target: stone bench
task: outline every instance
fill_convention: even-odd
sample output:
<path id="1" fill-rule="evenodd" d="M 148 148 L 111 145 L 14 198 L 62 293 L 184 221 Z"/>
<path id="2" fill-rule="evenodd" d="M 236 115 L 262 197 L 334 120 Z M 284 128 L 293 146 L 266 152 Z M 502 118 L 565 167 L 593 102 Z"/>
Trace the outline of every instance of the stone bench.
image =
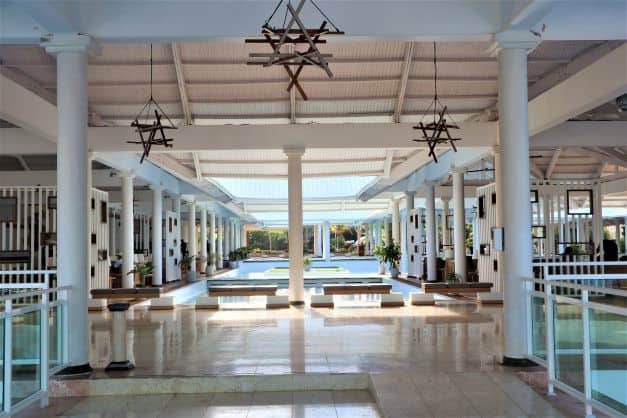
<path id="1" fill-rule="evenodd" d="M 380 305 L 383 309 L 383 307 L 400 307 L 404 306 L 404 301 L 402 293 L 393 292 L 395 293 L 383 294 L 381 296 L 381 300 Z"/>
<path id="2" fill-rule="evenodd" d="M 343 295 L 366 294 L 389 294 L 393 285 L 389 284 L 383 283 L 356 283 L 354 284 L 325 284 L 323 287 L 323 291 L 324 295 Z"/>
<path id="3" fill-rule="evenodd" d="M 107 300 L 105 299 L 95 299 L 91 298 L 89 299 L 88 300 L 88 312 L 101 312 L 106 310 L 107 308 Z"/>
<path id="4" fill-rule="evenodd" d="M 498 305 L 503 304 L 503 292 L 490 292 L 488 293 L 477 294 L 477 303 L 484 305 Z"/>
<path id="5" fill-rule="evenodd" d="M 278 287 L 275 285 L 220 285 L 218 286 L 213 286 L 209 287 L 209 295 L 218 297 L 219 296 L 275 296 Z"/>
<path id="6" fill-rule="evenodd" d="M 435 299 L 433 294 L 419 293 L 415 292 L 410 294 L 410 299 L 411 305 L 416 306 L 417 306 L 435 305 Z"/>
<path id="7" fill-rule="evenodd" d="M 454 294 L 490 292 L 493 285 L 492 283 L 479 282 L 463 283 L 450 283 L 438 282 L 434 283 L 422 282 L 422 288 L 425 293 Z"/>
<path id="8" fill-rule="evenodd" d="M 161 288 L 102 288 L 100 289 L 92 289 L 90 293 L 93 299 L 144 299 L 161 298 Z"/>
<path id="9" fill-rule="evenodd" d="M 195 303 L 195 309 L 206 309 L 215 310 L 219 309 L 219 304 L 218 299 L 217 297 L 209 296 L 200 296 L 196 298 Z"/>
<path id="10" fill-rule="evenodd" d="M 314 294 L 311 295 L 310 306 L 314 308 L 333 308 L 334 306 L 333 295 L 328 295 Z"/>
<path id="11" fill-rule="evenodd" d="M 163 296 L 163 297 L 152 299 L 150 301 L 149 310 L 170 310 L 174 309 L 174 305 L 175 299 L 173 296 Z"/>
<path id="12" fill-rule="evenodd" d="M 289 308 L 289 300 L 287 295 L 271 295 L 267 296 L 266 309 L 276 309 Z"/>

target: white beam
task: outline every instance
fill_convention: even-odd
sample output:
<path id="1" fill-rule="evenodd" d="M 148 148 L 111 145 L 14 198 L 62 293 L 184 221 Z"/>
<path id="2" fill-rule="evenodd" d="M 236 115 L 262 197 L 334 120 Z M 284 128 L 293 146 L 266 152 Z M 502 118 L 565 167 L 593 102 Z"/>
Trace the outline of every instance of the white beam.
<path id="1" fill-rule="evenodd" d="M 562 148 L 556 148 L 552 156 L 544 176 L 546 179 L 550 179 L 556 166 L 559 159 L 559 157 L 562 151 Z"/>
<path id="2" fill-rule="evenodd" d="M 201 168 L 199 156 L 197 152 L 192 152 L 193 162 L 194 167 L 196 176 L 196 180 L 201 181 L 203 177 L 202 172 L 202 168 Z"/>
<path id="3" fill-rule="evenodd" d="M 612 100 L 618 96 L 627 92 L 627 42 L 580 71 L 529 102 L 529 132 L 532 136 L 540 132 L 555 126 L 586 111 Z"/>
<path id="4" fill-rule="evenodd" d="M 414 42 L 410 41 L 405 44 L 405 52 L 400 82 L 399 83 L 399 87 L 394 113 L 394 123 L 400 123 L 400 116 L 402 113 L 408 79 L 412 63 L 413 52 L 414 46 Z"/>
<path id="5" fill-rule="evenodd" d="M 577 151 L 579 151 L 583 153 L 591 156 L 599 160 L 604 163 L 612 164 L 622 166 L 627 166 L 627 162 L 622 158 L 620 158 L 613 154 L 608 154 L 608 152 L 601 149 L 597 147 L 583 147 Z"/>
<path id="6" fill-rule="evenodd" d="M 384 164 L 384 168 L 383 177 L 385 178 L 389 178 L 391 173 L 392 165 L 392 164 L 394 160 L 394 150 L 389 150 L 386 152 L 386 156 Z"/>
<path id="7" fill-rule="evenodd" d="M 183 110 L 184 120 L 185 125 L 192 125 L 193 121 L 188 98 L 186 87 L 185 77 L 182 66 L 181 59 L 180 46 L 174 42 L 171 46 L 173 59 L 177 80 L 182 110 Z"/>

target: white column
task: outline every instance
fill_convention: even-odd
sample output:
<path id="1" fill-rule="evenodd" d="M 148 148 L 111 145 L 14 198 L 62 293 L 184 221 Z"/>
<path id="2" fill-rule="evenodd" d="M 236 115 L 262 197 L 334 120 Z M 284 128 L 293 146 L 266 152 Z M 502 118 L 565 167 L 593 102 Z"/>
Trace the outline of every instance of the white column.
<path id="1" fill-rule="evenodd" d="M 498 145 L 493 147 L 494 163 L 494 175 L 496 199 L 496 206 L 495 227 L 499 228 L 503 228 L 503 205 L 502 198 L 503 194 L 501 157 L 500 148 Z M 496 279 L 498 284 L 497 288 L 501 289 L 503 285 L 503 252 L 497 250 L 496 255 L 496 265 L 497 263 Z"/>
<path id="2" fill-rule="evenodd" d="M 198 255 L 197 246 L 196 223 L 196 204 L 193 200 L 189 202 L 188 230 L 189 228 L 189 242 L 188 244 L 189 254 L 195 257 L 199 256 Z M 190 264 L 190 271 L 195 272 L 196 270 L 196 258 L 194 258 Z"/>
<path id="3" fill-rule="evenodd" d="M 507 174 L 499 173 L 502 186 L 501 196 L 497 195 L 497 201 L 501 204 L 504 233 L 503 269 L 504 285 L 504 363 L 517 363 L 524 360 L 527 349 L 526 342 L 527 316 L 524 279 L 532 277 L 532 256 L 529 160 L 527 51 L 537 44 L 537 40 L 530 34 L 514 39 L 507 40 L 509 34 L 496 34 L 499 49 L 498 56 L 499 77 L 498 86 L 499 132 L 501 166 L 507 170 Z"/>
<path id="4" fill-rule="evenodd" d="M 400 244 L 400 219 L 399 202 L 396 200 L 391 200 L 392 223 L 392 239 L 395 244 Z"/>
<path id="5" fill-rule="evenodd" d="M 288 213 L 289 235 L 289 299 L 291 304 L 300 304 L 304 303 L 304 293 L 303 234 L 303 214 L 302 191 L 302 156 L 304 152 L 304 148 L 286 148 L 284 151 L 288 158 Z"/>
<path id="6" fill-rule="evenodd" d="M 152 279 L 153 286 L 161 286 L 163 283 L 163 257 L 162 230 L 163 198 L 162 194 L 163 188 L 162 186 L 151 186 L 153 193 L 152 218 L 152 262 L 153 266 Z"/>
<path id="7" fill-rule="evenodd" d="M 427 281 L 437 281 L 437 274 L 436 233 L 435 200 L 435 187 L 432 183 L 425 186 L 426 216 L 425 215 L 426 238 L 426 247 L 427 269 Z"/>
<path id="8" fill-rule="evenodd" d="M 212 262 L 215 263 L 214 266 L 216 269 L 218 268 L 216 258 L 216 218 L 214 212 L 210 212 L 209 215 L 209 237 L 208 237 L 210 245 L 210 253 L 209 257 L 211 257 Z"/>
<path id="9" fill-rule="evenodd" d="M 223 268 L 224 255 L 223 248 L 223 221 L 221 216 L 217 216 L 216 223 L 217 221 L 217 241 L 216 245 L 217 249 L 218 259 L 216 268 Z"/>
<path id="10" fill-rule="evenodd" d="M 324 242 L 323 233 L 323 225 L 318 223 L 315 227 L 317 231 L 317 236 L 318 236 L 316 248 L 316 255 L 320 257 L 324 256 L 323 255 L 323 240 Z"/>
<path id="11" fill-rule="evenodd" d="M 462 282 L 466 282 L 466 266 L 465 243 L 465 218 L 464 195 L 464 168 L 454 168 L 452 173 L 453 181 L 454 224 L 454 247 L 455 273 L 460 276 Z"/>
<path id="12" fill-rule="evenodd" d="M 405 231 L 403 243 L 401 249 L 406 259 L 407 266 L 410 262 L 409 256 L 411 245 L 410 241 L 411 231 L 409 219 L 410 217 L 410 213 L 415 207 L 415 192 L 411 191 L 405 192 L 406 207 L 404 227 Z"/>
<path id="13" fill-rule="evenodd" d="M 129 273 L 134 269 L 134 226 L 133 203 L 133 183 L 134 173 L 131 171 L 119 172 L 122 180 L 122 209 L 121 213 L 122 233 L 122 285 L 125 289 L 134 287 L 134 279 L 133 273 Z"/>
<path id="14" fill-rule="evenodd" d="M 142 231 L 143 245 L 144 251 L 148 252 L 150 248 L 150 230 L 149 226 L 150 220 L 149 222 L 148 216 L 144 216 L 141 218 Z"/>
<path id="15" fill-rule="evenodd" d="M 327 220 L 323 224 L 323 257 L 325 261 L 330 261 L 330 224 Z"/>
<path id="16" fill-rule="evenodd" d="M 224 256 L 227 260 L 231 261 L 230 254 L 232 249 L 231 246 L 231 219 L 228 218 L 224 220 Z"/>
<path id="17" fill-rule="evenodd" d="M 244 224 L 240 224 L 240 241 L 241 247 L 246 247 L 248 246 L 247 241 L 247 232 L 246 225 Z"/>
<path id="18" fill-rule="evenodd" d="M 386 217 L 384 220 L 384 237 L 385 245 L 388 245 L 391 235 L 391 230 L 390 232 L 391 226 L 389 219 Z"/>
<path id="19" fill-rule="evenodd" d="M 59 286 L 73 286 L 68 293 L 67 315 L 69 320 L 68 362 L 70 366 L 75 366 L 78 372 L 90 372 L 88 349 L 87 293 L 90 270 L 86 241 L 89 229 L 88 204 L 90 197 L 87 180 L 89 174 L 87 140 L 87 54 L 92 40 L 84 34 L 65 39 L 55 39 L 45 46 L 47 52 L 57 56 L 57 124 L 58 128 L 57 149 L 57 226 L 58 235 L 57 272 Z"/>
<path id="20" fill-rule="evenodd" d="M 201 208 L 200 213 L 200 246 L 201 244 L 200 253 L 203 260 L 204 260 L 201 267 L 201 272 L 205 273 L 207 265 L 207 255 L 208 257 L 207 248 L 207 212 L 206 208 Z"/>

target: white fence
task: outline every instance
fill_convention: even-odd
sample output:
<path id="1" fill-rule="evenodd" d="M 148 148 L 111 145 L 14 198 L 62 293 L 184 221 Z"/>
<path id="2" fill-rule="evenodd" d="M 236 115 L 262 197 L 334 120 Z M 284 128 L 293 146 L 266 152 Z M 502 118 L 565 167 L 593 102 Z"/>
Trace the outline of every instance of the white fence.
<path id="1" fill-rule="evenodd" d="M 2 396 L 0 400 L 2 415 L 10 415 L 39 400 L 42 406 L 46 406 L 48 402 L 48 376 L 67 364 L 68 331 L 67 324 L 67 292 L 71 287 L 64 287 L 48 289 L 47 283 L 24 283 L 0 285 L 0 290 L 7 289 L 13 293 L 0 296 L 4 311 L 0 313 L 0 332 L 2 371 Z M 26 271 L 26 274 L 47 276 L 56 272 L 47 270 Z M 1 276 L 11 272 L 0 272 Z"/>
<path id="2" fill-rule="evenodd" d="M 528 339 L 528 358 L 547 367 L 548 394 L 553 394 L 556 387 L 583 401 L 586 406 L 586 416 L 592 416 L 593 406 L 612 416 L 624 416 L 627 412 L 627 371 L 623 363 L 627 353 L 627 325 L 626 290 L 576 283 L 572 282 L 606 281 L 627 278 L 625 274 L 581 274 L 575 275 L 549 274 L 547 266 L 543 279 L 528 279 Z"/>

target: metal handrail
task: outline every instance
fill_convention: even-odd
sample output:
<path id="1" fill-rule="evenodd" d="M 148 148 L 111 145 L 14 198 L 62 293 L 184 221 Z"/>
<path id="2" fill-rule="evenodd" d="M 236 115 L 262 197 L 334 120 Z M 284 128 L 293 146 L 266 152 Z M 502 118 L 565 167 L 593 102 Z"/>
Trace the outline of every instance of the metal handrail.
<path id="1" fill-rule="evenodd" d="M 535 291 L 532 286 L 527 286 L 527 356 L 533 360 L 540 360 L 533 354 L 532 337 L 533 327 L 531 307 L 533 297 L 544 297 L 544 305 L 546 333 L 546 361 L 539 361 L 547 367 L 547 390 L 549 395 L 553 395 L 555 386 L 561 389 L 584 402 L 587 417 L 593 416 L 592 411 L 593 406 L 611 415 L 621 415 L 611 407 L 600 402 L 592 397 L 591 366 L 591 357 L 593 350 L 591 349 L 589 309 L 600 310 L 627 317 L 627 308 L 596 302 L 590 302 L 589 297 L 591 292 L 596 294 L 600 293 L 622 297 L 627 297 L 627 291 L 616 289 L 585 285 L 548 279 L 526 278 L 527 283 L 539 284 L 544 286 L 544 292 Z M 553 302 L 564 302 L 582 307 L 582 346 L 584 366 L 584 391 L 581 392 L 556 378 L 554 314 Z M 581 292 L 581 299 L 571 298 L 552 293 L 555 287 L 563 287 L 573 289 Z M 585 274 L 577 276 L 581 279 Z"/>
<path id="2" fill-rule="evenodd" d="M 48 405 L 48 382 L 50 370 L 49 365 L 49 340 L 48 336 L 49 316 L 49 311 L 51 307 L 67 304 L 67 298 L 59 298 L 55 301 L 50 302 L 50 295 L 57 293 L 66 295 L 71 286 L 64 286 L 55 288 L 47 288 L 1 296 L 0 300 L 4 307 L 4 311 L 1 315 L 4 320 L 3 324 L 4 330 L 4 347 L 3 351 L 4 369 L 2 391 L 2 414 L 10 415 L 38 400 L 43 408 Z M 39 362 L 40 371 L 39 376 L 39 386 L 37 391 L 13 405 L 12 393 L 13 355 L 13 323 L 12 318 L 36 311 L 40 311 L 39 326 L 39 336 L 40 344 L 39 359 L 30 359 L 35 362 Z M 60 318 L 62 330 L 57 343 L 60 344 L 59 358 L 60 366 L 68 363 L 68 321 L 67 312 L 63 309 Z M 13 308 L 13 301 L 17 299 L 21 300 L 33 296 L 39 296 L 37 303 L 31 303 L 16 309 Z M 37 273 L 47 275 L 49 272 Z M 18 360 L 15 364 L 21 363 Z"/>

